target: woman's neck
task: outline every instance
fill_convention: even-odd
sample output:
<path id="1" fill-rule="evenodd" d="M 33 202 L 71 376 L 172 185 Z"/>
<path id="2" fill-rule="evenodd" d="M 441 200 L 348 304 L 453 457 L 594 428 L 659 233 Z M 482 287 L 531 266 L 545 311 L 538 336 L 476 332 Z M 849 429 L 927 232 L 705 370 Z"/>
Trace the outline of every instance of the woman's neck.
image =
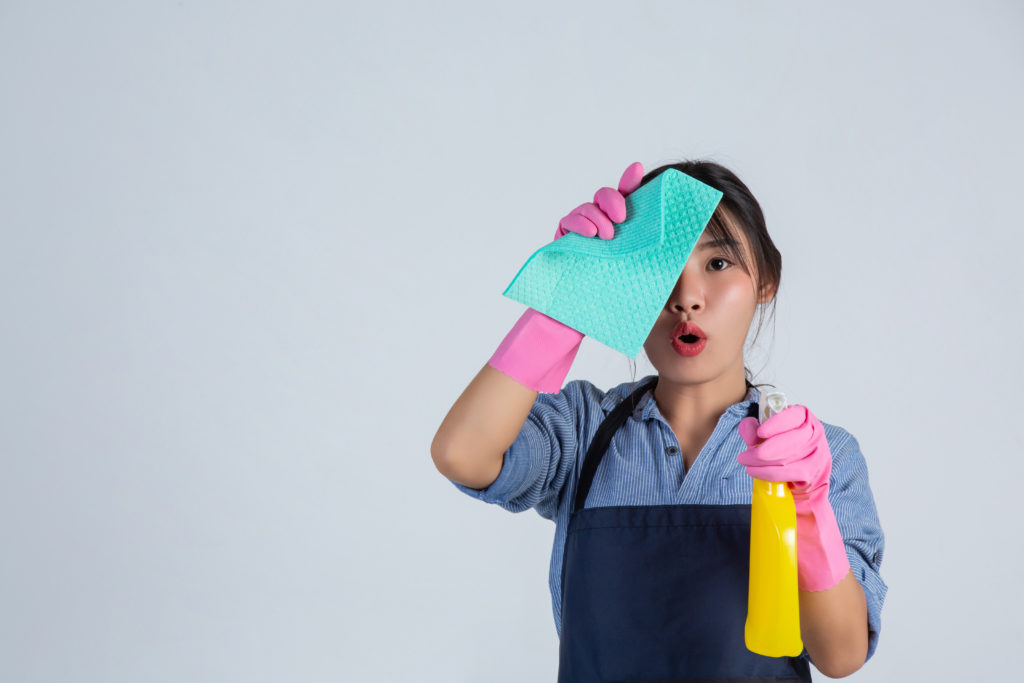
<path id="1" fill-rule="evenodd" d="M 730 406 L 745 400 L 747 392 L 745 377 L 740 366 L 740 374 L 732 373 L 728 376 L 709 382 L 698 384 L 688 384 L 676 382 L 660 375 L 654 393 L 654 398 L 662 415 L 675 431 L 678 438 L 683 439 L 689 435 L 707 433 L 714 429 L 720 417 Z"/>

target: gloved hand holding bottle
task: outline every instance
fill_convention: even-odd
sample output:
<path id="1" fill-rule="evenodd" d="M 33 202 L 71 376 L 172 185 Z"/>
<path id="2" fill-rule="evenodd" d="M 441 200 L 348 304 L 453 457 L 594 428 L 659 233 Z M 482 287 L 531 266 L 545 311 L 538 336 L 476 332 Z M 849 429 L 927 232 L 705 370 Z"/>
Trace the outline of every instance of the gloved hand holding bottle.
<path id="1" fill-rule="evenodd" d="M 502 342 L 488 362 L 489 365 L 535 391 L 558 394 L 578 352 L 584 334 L 532 308 L 528 308 Z M 593 202 L 581 204 L 560 220 L 553 239 L 558 239 L 571 231 L 587 237 L 597 236 L 605 240 L 614 238 L 614 224 L 626 221 L 626 207 L 625 196 L 638 188 L 644 174 L 641 162 L 634 162 L 623 172 L 617 188 L 603 187 L 595 193 Z"/>
<path id="2" fill-rule="evenodd" d="M 805 406 L 791 405 L 759 425 L 756 418 L 748 417 L 741 421 L 738 431 L 749 447 L 737 457 L 751 477 L 765 481 L 788 482 L 795 504 L 797 520 L 797 563 L 798 585 L 801 590 L 820 591 L 834 587 L 849 573 L 850 567 L 845 548 L 828 496 L 832 459 L 822 424 Z"/>

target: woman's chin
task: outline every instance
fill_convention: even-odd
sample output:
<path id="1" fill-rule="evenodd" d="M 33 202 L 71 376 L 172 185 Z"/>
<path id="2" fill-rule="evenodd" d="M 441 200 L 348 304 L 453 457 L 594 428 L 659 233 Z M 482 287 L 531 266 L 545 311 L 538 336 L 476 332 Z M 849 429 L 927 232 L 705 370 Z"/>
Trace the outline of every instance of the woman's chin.
<path id="1" fill-rule="evenodd" d="M 666 358 L 660 358 L 656 363 L 653 359 L 651 363 L 655 368 L 659 376 L 674 382 L 684 384 L 697 384 L 709 381 L 712 377 L 712 373 L 709 373 L 706 365 L 701 363 L 699 359 L 692 357 L 675 356 Z"/>
<path id="2" fill-rule="evenodd" d="M 653 357 L 648 353 L 648 360 L 655 369 L 660 377 L 677 384 L 690 385 L 704 384 L 721 380 L 725 377 L 732 374 L 727 367 L 714 363 L 715 359 L 707 355 L 706 351 L 694 356 L 686 356 L 676 353 L 670 349 L 668 354 L 661 353 Z"/>

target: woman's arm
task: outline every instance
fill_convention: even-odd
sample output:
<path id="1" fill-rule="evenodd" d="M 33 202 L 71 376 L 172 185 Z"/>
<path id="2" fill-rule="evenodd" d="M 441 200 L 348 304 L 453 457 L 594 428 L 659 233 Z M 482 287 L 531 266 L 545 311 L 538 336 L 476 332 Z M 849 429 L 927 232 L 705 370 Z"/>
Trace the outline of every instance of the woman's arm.
<path id="1" fill-rule="evenodd" d="M 448 478 L 471 488 L 486 488 L 498 478 L 503 466 L 504 454 L 519 434 L 539 393 L 559 393 L 582 341 L 583 334 L 529 307 L 522 315 L 487 363 L 455 403 L 443 421 L 431 445 L 432 458 L 438 470 Z"/>
<path id="2" fill-rule="evenodd" d="M 841 678 L 856 672 L 865 663 L 868 646 L 868 620 L 866 599 L 862 587 L 850 571 L 838 584 L 829 589 L 821 591 L 799 590 L 801 636 L 811 661 L 820 672 L 832 678 Z"/>
<path id="3" fill-rule="evenodd" d="M 492 367 L 485 365 L 454 404 L 444 419 L 431 445 L 432 458 L 437 470 L 450 479 L 474 489 L 486 489 L 497 479 L 503 467 L 504 453 L 516 438 L 527 418 L 538 393 Z"/>

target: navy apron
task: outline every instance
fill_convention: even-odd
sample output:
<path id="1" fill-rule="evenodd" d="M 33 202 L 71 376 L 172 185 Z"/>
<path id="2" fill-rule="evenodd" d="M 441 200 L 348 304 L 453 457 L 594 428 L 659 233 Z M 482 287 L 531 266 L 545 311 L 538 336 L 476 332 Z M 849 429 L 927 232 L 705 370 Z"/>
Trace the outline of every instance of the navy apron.
<path id="1" fill-rule="evenodd" d="M 567 532 L 562 569 L 562 607 L 558 683 L 597 683 L 771 681 L 810 682 L 809 661 L 796 657 L 767 657 L 750 652 L 745 646 L 744 633 L 748 595 L 750 536 L 750 505 L 675 505 L 584 507 L 592 482 L 612 436 L 634 410 L 637 400 L 657 383 L 657 376 L 621 402 L 601 424 L 587 451 Z M 751 405 L 750 415 L 757 417 L 757 403 Z"/>

